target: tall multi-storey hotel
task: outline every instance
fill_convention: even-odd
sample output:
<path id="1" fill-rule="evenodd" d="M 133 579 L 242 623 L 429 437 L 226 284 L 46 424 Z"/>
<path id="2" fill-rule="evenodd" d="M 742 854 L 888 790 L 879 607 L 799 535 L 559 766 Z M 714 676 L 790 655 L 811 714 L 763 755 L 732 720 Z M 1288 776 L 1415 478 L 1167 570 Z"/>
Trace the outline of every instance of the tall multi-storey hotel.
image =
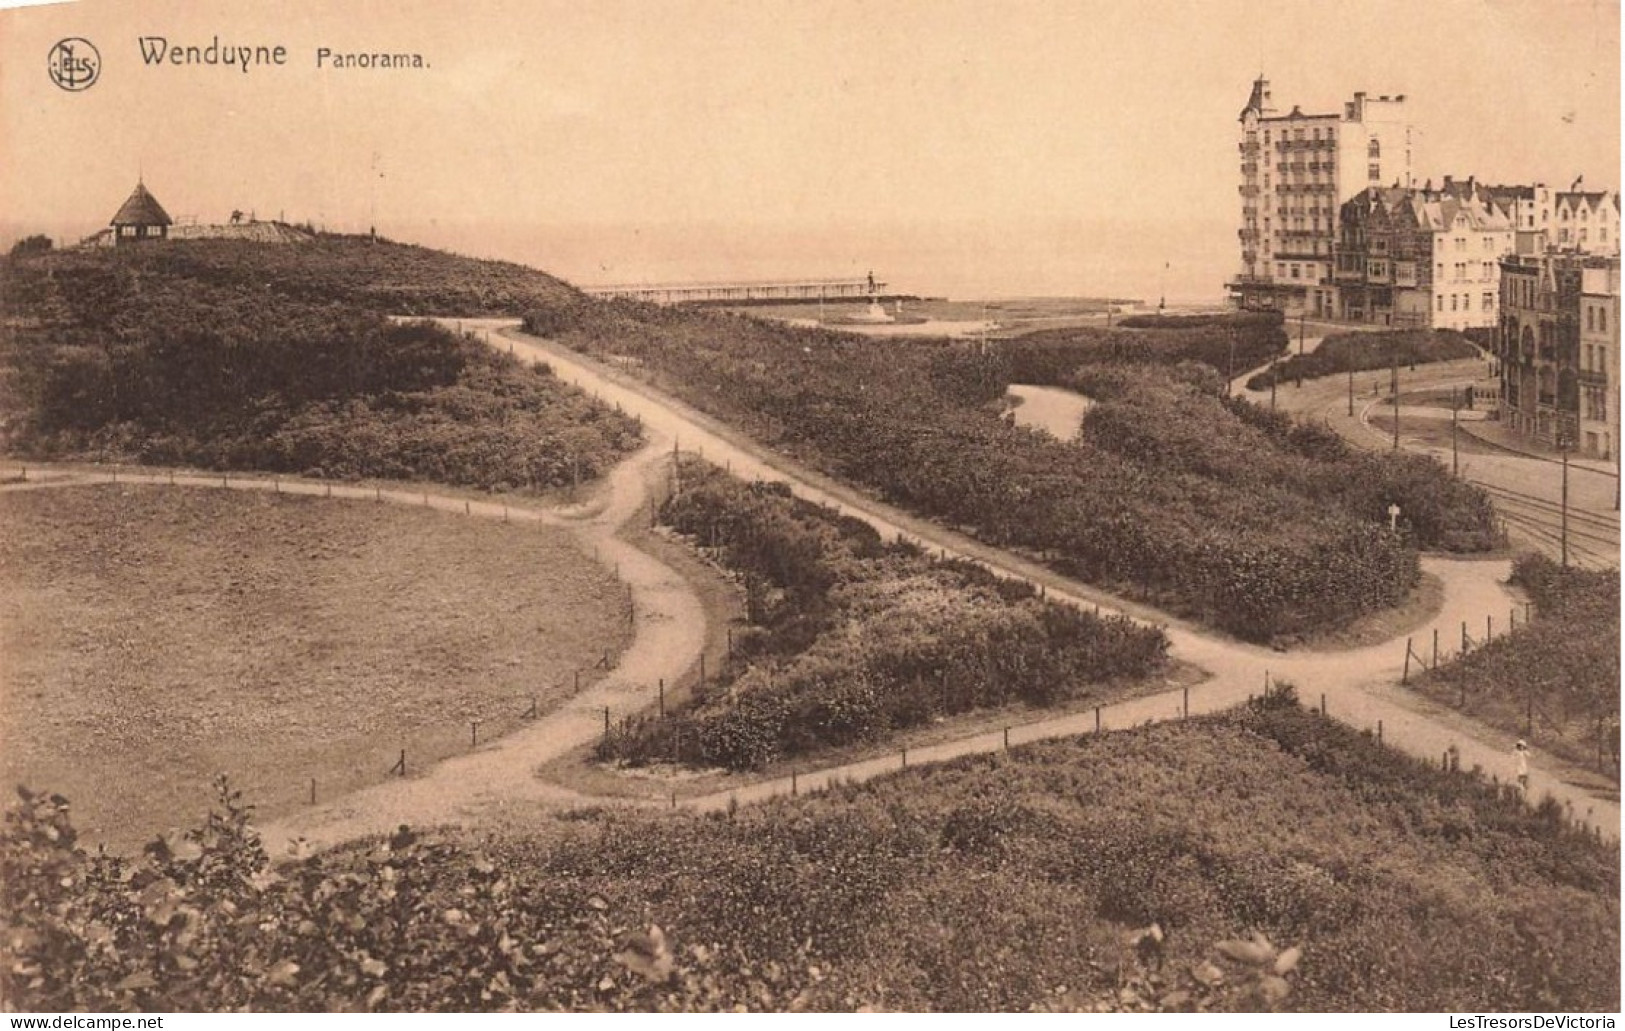
<path id="1" fill-rule="evenodd" d="M 1306 115 L 1297 105 L 1282 115 L 1273 106 L 1268 80 L 1260 78 L 1254 81 L 1250 98 L 1240 117 L 1241 267 L 1229 286 L 1234 301 L 1243 308 L 1270 308 L 1321 317 L 1336 317 L 1337 307 L 1333 267 L 1341 205 L 1370 186 L 1411 186 L 1411 128 L 1405 120 L 1404 95 L 1371 97 L 1359 91 L 1340 113 Z"/>

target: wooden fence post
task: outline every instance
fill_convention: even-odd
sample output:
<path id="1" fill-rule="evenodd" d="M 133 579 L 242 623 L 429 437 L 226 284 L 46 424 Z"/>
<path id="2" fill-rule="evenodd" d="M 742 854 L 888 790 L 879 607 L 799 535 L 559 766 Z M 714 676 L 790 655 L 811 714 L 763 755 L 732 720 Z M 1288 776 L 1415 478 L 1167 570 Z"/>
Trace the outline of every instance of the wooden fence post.
<path id="1" fill-rule="evenodd" d="M 1408 684 L 1408 675 L 1412 649 L 1411 646 L 1411 639 L 1407 637 L 1407 645 L 1403 672 L 1402 673 L 1402 686 Z"/>
<path id="2" fill-rule="evenodd" d="M 1383 726 L 1383 722 L 1380 718 L 1377 722 L 1377 740 L 1380 745 L 1383 740 L 1383 734 L 1384 730 Z"/>
<path id="3" fill-rule="evenodd" d="M 1003 730 L 1003 744 L 1004 750 L 1008 751 L 1010 747 L 1009 735 L 1010 731 L 1010 727 L 1006 726 Z"/>
<path id="4" fill-rule="evenodd" d="M 1095 708 L 1095 731 L 1097 734 L 1101 732 L 1101 707 L 1097 705 Z"/>
<path id="5" fill-rule="evenodd" d="M 798 783 L 796 771 L 792 770 L 791 777 L 791 793 L 792 797 L 796 797 L 798 794 Z"/>
<path id="6" fill-rule="evenodd" d="M 907 769 L 907 750 L 906 746 L 901 749 L 901 765 L 903 769 Z"/>
<path id="7" fill-rule="evenodd" d="M 478 721 L 471 721 L 471 747 L 477 747 L 478 743 Z"/>
<path id="8" fill-rule="evenodd" d="M 1188 718 L 1189 712 L 1189 686 L 1183 687 L 1182 706 L 1182 718 Z"/>
<path id="9" fill-rule="evenodd" d="M 1439 663 L 1439 631 L 1436 626 L 1433 630 L 1433 638 L 1432 659 L 1431 668 L 1436 669 Z"/>
<path id="10" fill-rule="evenodd" d="M 311 805 L 315 805 L 317 797 L 316 786 L 316 778 L 312 777 L 310 781 L 310 790 L 309 797 Z"/>
<path id="11" fill-rule="evenodd" d="M 659 678 L 659 714 L 661 718 L 665 718 L 666 712 L 664 682 L 664 678 Z"/>
<path id="12" fill-rule="evenodd" d="M 611 715 L 609 706 L 604 706 L 604 736 L 607 740 L 610 734 L 611 724 Z"/>

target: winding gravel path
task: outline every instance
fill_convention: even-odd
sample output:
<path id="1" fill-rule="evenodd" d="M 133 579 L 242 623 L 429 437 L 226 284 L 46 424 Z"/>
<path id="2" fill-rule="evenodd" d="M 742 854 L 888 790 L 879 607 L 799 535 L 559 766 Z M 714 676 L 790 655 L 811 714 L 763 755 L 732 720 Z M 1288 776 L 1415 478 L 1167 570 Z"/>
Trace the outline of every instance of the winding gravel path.
<path id="1" fill-rule="evenodd" d="M 518 332 L 513 320 L 477 320 L 466 323 L 490 343 L 524 358 L 548 363 L 559 377 L 641 418 L 647 429 L 732 470 L 735 475 L 787 482 L 799 495 L 865 520 L 885 537 L 907 536 L 946 554 L 977 561 L 1000 574 L 1043 586 L 1050 598 L 1122 613 L 1166 628 L 1173 655 L 1213 674 L 1189 694 L 1190 713 L 1222 710 L 1262 691 L 1267 680 L 1294 682 L 1306 704 L 1319 704 L 1323 694 L 1328 715 L 1361 729 L 1382 729 L 1384 741 L 1413 755 L 1437 759 L 1455 745 L 1464 768 L 1479 767 L 1504 779 L 1512 775 L 1511 738 L 1398 689 L 1407 644 L 1401 639 L 1348 651 L 1283 653 L 1215 635 L 1208 630 L 1060 576 L 1042 566 L 915 517 L 806 468 L 636 380 L 555 343 Z M 1459 560 L 1427 555 L 1422 568 L 1444 582 L 1442 611 L 1414 633 L 1419 653 L 1437 628 L 1444 658 L 1458 650 L 1463 624 L 1474 642 L 1482 641 L 1487 622 L 1495 633 L 1504 633 L 1519 601 L 1505 586 L 1511 563 L 1504 560 Z M 1537 750 L 1532 764 L 1530 796 L 1553 795 L 1578 818 L 1617 839 L 1620 819 L 1617 788 Z M 1176 718 L 1185 710 L 1183 691 L 1140 698 L 1102 709 L 1103 727 L 1120 728 L 1156 719 Z M 859 779 L 899 768 L 899 755 L 797 774 L 796 787 L 814 787 L 830 778 Z M 1093 731 L 1093 712 L 1038 721 L 1011 730 L 1011 743 Z M 908 757 L 911 762 L 934 761 L 1003 747 L 1002 731 L 923 748 Z M 693 808 L 714 808 L 791 792 L 789 777 L 689 800 Z"/>
<path id="2" fill-rule="evenodd" d="M 617 536 L 666 477 L 666 457 L 675 445 L 730 468 L 738 476 L 786 482 L 800 495 L 862 519 L 887 538 L 901 536 L 1044 588 L 1054 599 L 1125 614 L 1166 628 L 1173 656 L 1212 674 L 1198 687 L 1132 699 L 1099 709 L 1099 728 L 1109 730 L 1220 710 L 1261 692 L 1267 683 L 1293 682 L 1306 705 L 1323 705 L 1329 716 L 1361 729 L 1380 730 L 1386 742 L 1413 755 L 1436 760 L 1454 745 L 1464 768 L 1478 766 L 1505 779 L 1512 774 L 1511 739 L 1396 687 L 1406 658 L 1403 638 L 1354 650 L 1283 653 L 1240 642 L 1065 578 L 1036 563 L 929 523 L 801 466 L 641 383 L 551 342 L 516 332 L 514 320 L 457 320 L 458 325 L 519 357 L 548 363 L 559 377 L 642 419 L 649 443 L 615 469 L 587 505 L 550 511 L 419 491 L 149 470 L 115 473 L 121 481 L 283 492 L 420 505 L 482 517 L 563 526 L 575 533 L 631 586 L 635 616 L 634 638 L 615 669 L 560 709 L 511 734 L 414 776 L 386 781 L 265 826 L 261 834 L 271 855 L 329 846 L 397 828 L 459 822 L 517 804 L 639 804 L 587 796 L 544 782 L 535 775 L 536 767 L 596 739 L 602 732 L 604 707 L 623 714 L 653 705 L 659 679 L 675 682 L 697 661 L 705 638 L 705 610 L 681 574 Z M 1489 624 L 1502 634 L 1517 601 L 1505 588 L 1509 562 L 1427 557 L 1422 566 L 1445 585 L 1442 610 L 1414 635 L 1420 652 L 1438 629 L 1446 657 L 1458 648 L 1463 624 L 1476 643 Z M 1576 817 L 1617 840 L 1620 820 L 1617 788 L 1536 751 L 1531 772 L 1531 797 L 1550 794 Z M 701 812 L 893 772 L 905 764 L 902 752 L 874 759 L 823 767 L 678 802 Z M 1097 714 L 1092 711 L 1044 719 L 920 748 L 905 756 L 910 765 L 997 750 L 1013 744 L 1096 731 Z M 29 482 L 8 484 L 5 491 L 109 480 L 109 473 L 62 467 L 32 467 Z"/>

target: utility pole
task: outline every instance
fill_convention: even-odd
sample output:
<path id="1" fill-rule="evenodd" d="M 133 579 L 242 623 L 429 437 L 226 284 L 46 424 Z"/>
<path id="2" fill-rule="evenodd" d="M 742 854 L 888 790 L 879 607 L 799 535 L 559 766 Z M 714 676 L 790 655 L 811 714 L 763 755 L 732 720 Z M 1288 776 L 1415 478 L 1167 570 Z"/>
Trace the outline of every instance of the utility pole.
<path id="1" fill-rule="evenodd" d="M 1458 426 L 1459 408 L 1458 391 L 1453 387 L 1452 392 L 1452 431 L 1451 435 L 1452 457 L 1452 470 L 1453 476 L 1459 478 Z"/>
<path id="2" fill-rule="evenodd" d="M 1567 570 L 1569 563 L 1568 545 L 1569 537 L 1568 525 L 1569 493 L 1569 454 L 1567 433 L 1565 428 L 1560 429 L 1558 443 L 1562 459 L 1561 518 L 1560 551 L 1561 550 L 1561 567 Z"/>
<path id="3" fill-rule="evenodd" d="M 1391 351 L 1391 402 L 1393 409 L 1393 431 L 1392 446 L 1394 450 L 1398 450 L 1400 446 L 1399 413 L 1399 401 L 1398 390 L 1399 380 L 1397 347 Z"/>
<path id="4" fill-rule="evenodd" d="M 1276 402 L 1277 380 L 1276 367 L 1272 365 L 1268 373 L 1270 377 L 1270 409 L 1273 413 L 1276 408 Z"/>
<path id="5" fill-rule="evenodd" d="M 1298 357 L 1304 356 L 1305 340 L 1305 324 L 1306 312 L 1300 312 L 1300 328 L 1298 345 Z"/>
<path id="6" fill-rule="evenodd" d="M 1354 372 L 1351 366 L 1348 375 L 1348 417 L 1354 418 Z"/>

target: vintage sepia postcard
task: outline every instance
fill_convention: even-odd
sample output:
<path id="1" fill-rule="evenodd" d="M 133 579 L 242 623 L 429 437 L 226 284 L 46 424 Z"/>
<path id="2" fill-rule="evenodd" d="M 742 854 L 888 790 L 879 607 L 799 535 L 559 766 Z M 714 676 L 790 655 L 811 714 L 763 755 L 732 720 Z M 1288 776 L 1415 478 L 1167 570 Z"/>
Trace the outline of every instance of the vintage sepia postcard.
<path id="1" fill-rule="evenodd" d="M 61 0 L 0 9 L 0 1006 L 16 1028 L 160 1028 L 227 1014 L 746 1013 L 1239 1013 L 1396 1013 L 1420 1027 L 1614 1028 L 1620 1006 L 1620 5 L 1610 0 L 1020 0 L 401 0 Z"/>

